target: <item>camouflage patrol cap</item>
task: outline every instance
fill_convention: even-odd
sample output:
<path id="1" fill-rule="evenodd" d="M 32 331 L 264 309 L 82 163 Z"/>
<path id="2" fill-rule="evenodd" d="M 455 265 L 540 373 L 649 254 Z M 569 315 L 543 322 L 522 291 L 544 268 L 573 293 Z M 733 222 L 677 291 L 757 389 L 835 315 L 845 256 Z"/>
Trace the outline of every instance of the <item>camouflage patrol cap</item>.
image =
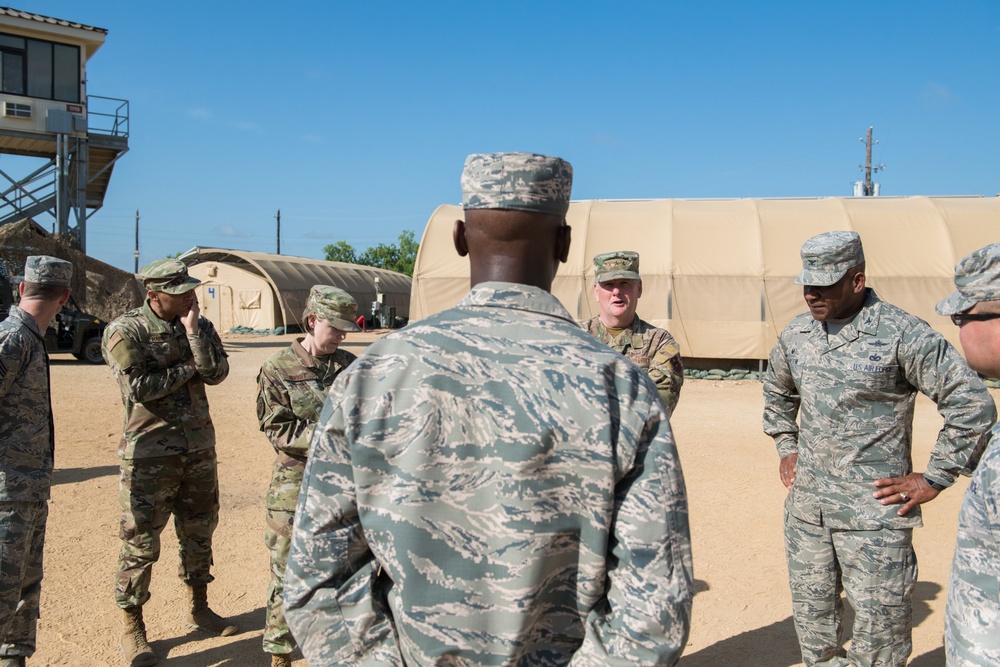
<path id="1" fill-rule="evenodd" d="M 560 158 L 527 153 L 504 153 L 474 154 L 467 156 L 461 179 L 463 195 L 463 206 L 466 210 L 475 209 L 495 209 L 518 210 L 564 216 L 568 209 L 572 185 L 572 166 Z"/>
<path id="2" fill-rule="evenodd" d="M 27 256 L 25 265 L 24 281 L 36 284 L 69 287 L 71 282 L 73 265 L 68 261 L 53 257 L 41 255 L 43 256 Z"/>
<path id="3" fill-rule="evenodd" d="M 148 290 L 176 295 L 186 293 L 202 282 L 196 278 L 189 276 L 187 267 L 181 260 L 170 258 L 164 258 L 152 262 L 141 269 L 140 273 L 144 285 Z"/>
<path id="4" fill-rule="evenodd" d="M 639 254 L 633 251 L 616 251 L 597 255 L 593 258 L 595 274 L 595 282 L 600 283 L 616 279 L 639 280 Z"/>
<path id="5" fill-rule="evenodd" d="M 311 288 L 305 307 L 319 318 L 326 320 L 334 327 L 342 331 L 354 332 L 361 331 L 355 320 L 358 308 L 356 300 L 347 292 L 336 287 L 325 285 L 316 285 Z"/>
<path id="6" fill-rule="evenodd" d="M 936 305 L 936 311 L 942 315 L 950 315 L 967 311 L 979 302 L 1000 301 L 1000 243 L 994 243 L 971 253 L 963 258 L 955 267 L 954 282 L 957 290 Z"/>
<path id="7" fill-rule="evenodd" d="M 860 237 L 857 233 L 850 231 L 831 231 L 810 238 L 802 246 L 800 252 L 803 268 L 793 282 L 798 285 L 828 286 L 837 282 L 851 269 L 864 263 L 865 259 Z"/>

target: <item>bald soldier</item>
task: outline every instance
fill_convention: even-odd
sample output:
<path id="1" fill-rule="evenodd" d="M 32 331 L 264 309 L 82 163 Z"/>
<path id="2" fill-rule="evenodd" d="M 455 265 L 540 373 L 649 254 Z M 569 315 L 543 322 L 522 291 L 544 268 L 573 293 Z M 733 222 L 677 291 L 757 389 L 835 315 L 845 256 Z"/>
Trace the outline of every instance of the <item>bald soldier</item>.
<path id="1" fill-rule="evenodd" d="M 676 408 L 684 378 L 679 346 L 667 330 L 653 326 L 638 317 L 636 311 L 643 287 L 639 271 L 639 254 L 630 250 L 599 254 L 594 257 L 595 284 L 594 291 L 599 310 L 599 315 L 580 324 L 583 328 L 645 370 L 654 381 L 669 414 Z"/>
<path id="2" fill-rule="evenodd" d="M 358 308 L 356 301 L 348 292 L 332 286 L 316 285 L 311 288 L 301 321 L 305 336 L 294 340 L 290 346 L 273 354 L 263 364 L 258 375 L 257 415 L 260 426 L 277 453 L 266 499 L 265 543 L 269 550 L 271 572 L 263 638 L 263 650 L 271 656 L 271 667 L 292 667 L 290 655 L 296 644 L 284 618 L 283 603 L 283 585 L 297 501 L 309 448 L 322 405 L 335 378 L 357 358 L 353 353 L 340 348 L 348 333 L 360 330 L 355 321 Z"/>
<path id="3" fill-rule="evenodd" d="M 1000 664 L 1000 450 L 999 425 L 992 430 L 992 439 L 965 493 L 959 516 L 956 544 L 946 605 L 945 638 L 946 657 L 949 667 L 977 667 Z M 954 278 L 956 291 L 937 305 L 937 313 L 950 316 L 959 329 L 959 336 L 969 366 L 990 378 L 1000 378 L 1000 242 L 970 253 L 956 265 Z"/>
<path id="4" fill-rule="evenodd" d="M 73 266 L 70 262 L 49 256 L 29 256 L 25 262 L 24 281 L 19 285 L 20 303 L 10 307 L 9 316 L 0 323 L 0 667 L 24 667 L 26 658 L 32 656 L 36 647 L 36 629 L 39 612 L 44 543 L 54 459 L 54 436 L 48 359 L 43 336 L 49 324 L 69 298 Z"/>
<path id="5" fill-rule="evenodd" d="M 114 588 L 115 601 L 123 611 L 124 628 L 119 647 L 129 667 L 145 667 L 156 663 L 156 657 L 148 643 L 142 610 L 150 595 L 152 568 L 160 554 L 160 534 L 173 514 L 179 549 L 179 577 L 184 581 L 188 595 L 186 622 L 191 627 L 227 636 L 238 630 L 208 607 L 206 586 L 212 582 L 212 536 L 218 524 L 219 505 L 215 437 L 205 386 L 221 383 L 228 375 L 229 365 L 223 345 L 211 322 L 202 316 L 194 289 L 201 281 L 188 275 L 187 266 L 179 260 L 167 258 L 152 262 L 140 271 L 148 296 L 142 307 L 129 311 L 109 324 L 103 336 L 103 354 L 118 384 L 124 407 L 124 431 L 118 451 L 121 462 L 119 501 L 122 512 L 120 536 L 122 542 Z"/>
<path id="6" fill-rule="evenodd" d="M 580 329 L 549 291 L 558 266 L 568 255 L 571 229 L 564 223 L 571 189 L 572 167 L 559 158 L 523 153 L 469 155 L 461 179 L 466 220 L 454 223 L 453 240 L 458 254 L 470 257 L 472 290 L 454 307 L 377 340 L 335 381 L 316 428 L 302 486 L 285 585 L 286 617 L 311 667 L 353 664 L 419 667 L 433 665 L 636 666 L 676 664 L 688 636 L 693 582 L 684 483 L 667 415 L 653 382 L 643 370 Z"/>
<path id="7" fill-rule="evenodd" d="M 764 384 L 764 431 L 774 438 L 780 458 L 779 477 L 789 491 L 785 504 L 785 538 L 794 620 L 803 660 L 807 667 L 904 667 L 911 650 L 911 598 L 918 571 L 911 530 L 922 525 L 920 505 L 933 499 L 962 475 L 971 474 L 981 454 L 996 413 L 992 399 L 982 382 L 946 340 L 923 321 L 881 300 L 866 284 L 864 253 L 859 235 L 837 230 L 810 238 L 801 246 L 802 270 L 794 282 L 801 285 L 809 312 L 798 316 L 785 328 L 771 352 Z M 944 422 L 924 472 L 914 472 L 911 454 L 914 403 L 918 390 L 935 402 Z M 842 648 L 842 589 L 856 612 L 850 650 Z"/>

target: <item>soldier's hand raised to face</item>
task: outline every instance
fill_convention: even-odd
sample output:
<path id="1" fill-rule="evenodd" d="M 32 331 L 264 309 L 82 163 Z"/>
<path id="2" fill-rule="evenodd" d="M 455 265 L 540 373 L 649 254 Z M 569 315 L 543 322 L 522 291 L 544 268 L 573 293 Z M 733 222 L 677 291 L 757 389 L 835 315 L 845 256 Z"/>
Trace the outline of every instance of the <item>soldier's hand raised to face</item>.
<path id="1" fill-rule="evenodd" d="M 199 330 L 198 324 L 198 320 L 200 313 L 200 307 L 196 296 L 189 311 L 181 316 L 180 320 L 187 334 L 197 334 Z"/>

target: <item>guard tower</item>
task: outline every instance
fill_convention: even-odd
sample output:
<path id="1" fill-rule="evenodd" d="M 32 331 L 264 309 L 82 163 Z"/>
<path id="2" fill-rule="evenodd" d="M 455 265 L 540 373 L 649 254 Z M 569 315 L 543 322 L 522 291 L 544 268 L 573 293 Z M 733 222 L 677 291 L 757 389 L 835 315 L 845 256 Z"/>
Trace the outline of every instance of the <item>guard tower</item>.
<path id="1" fill-rule="evenodd" d="M 0 225 L 45 214 L 54 218 L 53 229 L 61 234 L 74 236 L 85 253 L 87 218 L 103 206 L 113 167 L 128 150 L 129 121 L 127 100 L 87 95 L 86 63 L 104 43 L 108 30 L 0 6 Z M 6 154 L 28 158 L 4 160 Z"/>

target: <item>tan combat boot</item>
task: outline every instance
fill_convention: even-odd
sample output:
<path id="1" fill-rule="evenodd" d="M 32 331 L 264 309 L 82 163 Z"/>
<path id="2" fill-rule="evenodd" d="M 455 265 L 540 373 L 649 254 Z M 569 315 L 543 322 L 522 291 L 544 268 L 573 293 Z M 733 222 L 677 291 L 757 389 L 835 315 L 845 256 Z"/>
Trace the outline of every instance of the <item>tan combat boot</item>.
<path id="1" fill-rule="evenodd" d="M 196 584 L 188 586 L 190 602 L 190 610 L 186 619 L 188 627 L 211 632 L 224 636 L 234 635 L 238 630 L 237 626 L 229 623 L 209 608 L 207 601 L 207 584 Z"/>
<path id="2" fill-rule="evenodd" d="M 272 654 L 271 659 L 271 667 L 292 667 L 292 661 L 289 654 Z"/>
<path id="3" fill-rule="evenodd" d="M 123 609 L 124 615 L 124 628 L 119 647 L 128 667 L 149 667 L 156 664 L 157 658 L 148 644 L 141 606 Z"/>

